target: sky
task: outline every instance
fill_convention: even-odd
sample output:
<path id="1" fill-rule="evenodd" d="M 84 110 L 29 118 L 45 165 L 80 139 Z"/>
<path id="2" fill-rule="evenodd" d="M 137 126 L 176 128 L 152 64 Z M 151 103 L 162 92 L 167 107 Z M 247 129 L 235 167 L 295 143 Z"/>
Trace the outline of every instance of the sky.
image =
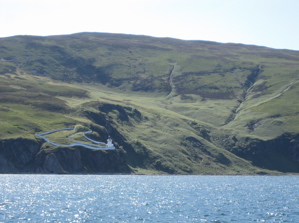
<path id="1" fill-rule="evenodd" d="M 123 33 L 159 37 L 169 37 L 187 40 L 205 40 L 226 43 L 239 43 L 263 46 L 279 49 L 299 50 L 299 0 L 0 0 L 0 37 L 5 37 L 17 35 L 34 35 L 43 36 L 69 34 L 83 32 Z"/>

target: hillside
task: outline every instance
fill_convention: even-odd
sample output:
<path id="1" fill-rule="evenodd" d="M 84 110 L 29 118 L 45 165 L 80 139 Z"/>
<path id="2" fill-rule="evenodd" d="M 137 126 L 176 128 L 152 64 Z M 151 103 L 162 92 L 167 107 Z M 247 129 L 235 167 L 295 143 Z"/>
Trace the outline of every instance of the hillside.
<path id="1" fill-rule="evenodd" d="M 115 172 L 145 174 L 153 173 L 188 174 L 269 174 L 299 172 L 299 103 L 297 99 L 299 90 L 299 52 L 238 44 L 223 44 L 205 41 L 186 41 L 167 38 L 101 33 L 80 33 L 71 35 L 42 37 L 32 36 L 18 36 L 0 39 L 0 128 L 0 172 L 27 172 L 84 173 Z M 94 151 L 81 148 L 60 148 L 50 145 L 35 137 L 35 133 L 76 126 L 80 126 L 93 131 L 93 139 L 104 141 L 111 135 L 117 151 Z M 55 139 L 65 141 L 66 137 L 57 134 Z"/>

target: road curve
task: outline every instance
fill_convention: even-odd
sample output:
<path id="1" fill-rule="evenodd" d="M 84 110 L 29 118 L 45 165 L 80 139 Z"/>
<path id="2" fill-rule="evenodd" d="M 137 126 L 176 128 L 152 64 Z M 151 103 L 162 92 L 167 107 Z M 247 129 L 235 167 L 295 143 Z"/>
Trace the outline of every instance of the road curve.
<path id="1" fill-rule="evenodd" d="M 86 134 L 89 134 L 93 132 L 91 131 L 84 132 L 84 137 L 88 140 L 95 144 L 78 142 L 76 141 L 71 141 L 74 143 L 70 144 L 59 144 L 54 142 L 50 140 L 46 137 L 44 136 L 46 135 L 61 131 L 70 130 L 74 130 L 74 128 L 62 128 L 64 129 L 59 129 L 46 132 L 42 133 L 36 133 L 35 136 L 36 136 L 55 146 L 66 147 L 71 147 L 80 146 L 84 147 L 88 149 L 97 150 L 115 150 L 115 148 L 114 146 L 110 146 L 108 147 L 106 143 L 93 140 L 86 136 Z M 96 144 L 100 144 L 102 145 L 94 145 Z"/>

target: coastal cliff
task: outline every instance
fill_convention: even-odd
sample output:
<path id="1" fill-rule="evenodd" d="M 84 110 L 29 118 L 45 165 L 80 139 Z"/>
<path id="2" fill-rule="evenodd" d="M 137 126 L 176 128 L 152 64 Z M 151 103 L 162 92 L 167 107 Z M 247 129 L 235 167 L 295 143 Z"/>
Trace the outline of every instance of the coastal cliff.
<path id="1" fill-rule="evenodd" d="M 68 147 L 56 147 L 48 143 L 42 143 L 39 141 L 21 138 L 15 139 L 9 139 L 0 141 L 0 173 L 43 173 L 66 174 L 87 174 L 122 173 L 129 174 L 135 172 L 131 167 L 138 168 L 155 169 L 162 172 L 171 174 L 176 173 L 177 170 L 165 160 L 157 159 L 157 156 L 150 151 L 143 145 L 139 143 L 130 143 L 122 136 L 118 132 L 111 130 L 118 141 L 116 145 L 122 144 L 125 149 L 110 150 L 106 151 L 100 150 L 92 150 L 82 147 L 66 148 Z M 275 139 L 266 141 L 248 138 L 240 139 L 233 138 L 231 142 L 225 142 L 226 149 L 237 156 L 249 161 L 255 166 L 262 169 L 252 169 L 252 173 L 261 174 L 271 174 L 266 170 L 279 171 L 276 173 L 291 172 L 295 173 L 299 171 L 298 163 L 299 159 L 299 136 L 284 135 Z M 190 153 L 194 153 L 197 147 L 201 147 L 201 151 L 205 151 L 205 156 L 197 152 L 190 157 L 203 163 L 205 159 L 211 160 L 201 167 L 206 168 L 212 164 L 211 161 L 221 164 L 222 171 L 227 171 L 224 167 L 232 166 L 236 161 L 230 157 L 227 153 L 223 152 L 213 154 L 205 150 L 205 146 L 199 141 L 193 138 L 183 142 L 188 149 Z M 230 170 L 229 172 L 234 173 Z"/>
<path id="2" fill-rule="evenodd" d="M 9 139 L 0 141 L 0 173 L 11 173 L 30 172 L 34 172 L 34 164 L 36 155 L 39 151 L 40 145 L 39 143 L 33 140 L 26 139 L 20 138 L 15 139 Z"/>
<path id="3" fill-rule="evenodd" d="M 299 135 L 285 134 L 270 140 L 263 140 L 251 138 L 242 138 L 238 139 L 234 138 L 229 142 L 223 143 L 225 148 L 238 156 L 243 158 L 252 162 L 253 165 L 258 166 L 265 169 L 275 170 L 283 172 L 299 172 Z"/>
<path id="4" fill-rule="evenodd" d="M 130 173 L 132 172 L 126 162 L 123 151 L 120 150 L 110 151 L 92 150 L 81 147 L 73 148 L 58 147 L 54 148 L 48 143 L 41 144 L 34 140 L 25 139 L 19 138 L 20 139 L 4 140 L 0 142 L 0 173 L 52 173 L 63 174 L 82 173 L 80 174 L 89 173 Z"/>

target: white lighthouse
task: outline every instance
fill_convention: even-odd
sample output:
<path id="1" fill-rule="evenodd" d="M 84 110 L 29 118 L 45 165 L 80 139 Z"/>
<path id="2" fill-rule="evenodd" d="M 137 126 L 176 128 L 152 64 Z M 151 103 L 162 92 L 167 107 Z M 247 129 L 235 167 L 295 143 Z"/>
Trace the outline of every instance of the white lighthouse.
<path id="1" fill-rule="evenodd" d="M 112 142 L 112 140 L 109 135 L 107 142 L 107 144 L 106 144 L 108 148 L 109 148 L 113 147 L 114 149 L 114 146 Z"/>

